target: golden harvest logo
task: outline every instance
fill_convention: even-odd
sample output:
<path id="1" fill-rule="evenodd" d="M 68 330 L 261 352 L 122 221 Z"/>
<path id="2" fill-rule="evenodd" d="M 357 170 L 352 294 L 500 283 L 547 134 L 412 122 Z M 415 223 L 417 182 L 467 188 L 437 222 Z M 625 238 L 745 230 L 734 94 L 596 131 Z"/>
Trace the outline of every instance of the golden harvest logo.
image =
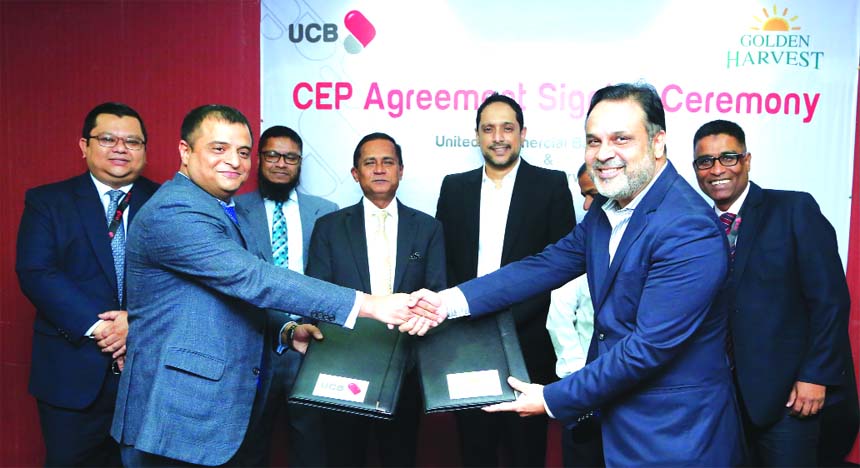
<path id="1" fill-rule="evenodd" d="M 761 8 L 761 12 L 753 15 L 755 24 L 749 28 L 754 32 L 740 35 L 738 42 L 739 48 L 727 50 L 726 67 L 730 69 L 755 66 L 766 66 L 797 67 L 817 70 L 821 68 L 825 52 L 812 49 L 812 35 L 794 32 L 801 31 L 801 26 L 796 23 L 800 15 L 790 15 L 788 6 L 780 8 L 774 3 L 770 9 L 766 7 Z"/>

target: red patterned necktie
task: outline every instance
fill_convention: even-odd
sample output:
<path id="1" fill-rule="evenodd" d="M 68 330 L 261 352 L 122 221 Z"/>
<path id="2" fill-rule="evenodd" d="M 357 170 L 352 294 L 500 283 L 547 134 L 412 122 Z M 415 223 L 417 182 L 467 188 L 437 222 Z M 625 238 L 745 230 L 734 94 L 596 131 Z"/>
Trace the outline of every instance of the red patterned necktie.
<path id="1" fill-rule="evenodd" d="M 733 223 L 738 215 L 731 213 L 727 212 L 720 215 L 719 219 L 723 223 L 726 235 L 729 236 L 731 232 Z M 733 262 L 735 256 L 736 244 L 736 239 L 733 239 L 729 238 L 730 254 L 730 260 Z"/>

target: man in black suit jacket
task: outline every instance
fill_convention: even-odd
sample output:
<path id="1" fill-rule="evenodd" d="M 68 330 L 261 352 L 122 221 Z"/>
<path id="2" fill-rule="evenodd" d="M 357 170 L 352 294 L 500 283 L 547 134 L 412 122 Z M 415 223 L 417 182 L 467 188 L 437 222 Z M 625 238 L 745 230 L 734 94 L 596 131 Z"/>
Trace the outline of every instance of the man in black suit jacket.
<path id="1" fill-rule="evenodd" d="M 372 133 L 361 139 L 354 152 L 352 174 L 365 195 L 359 203 L 324 216 L 317 220 L 311 240 L 306 274 L 329 282 L 374 294 L 388 294 L 392 292 L 410 292 L 423 288 L 437 290 L 445 288 L 445 263 L 442 226 L 430 216 L 406 206 L 395 198 L 403 170 L 402 150 L 394 139 L 385 133 Z M 327 457 L 329 466 L 365 466 L 369 432 L 374 432 L 379 446 L 378 456 L 381 466 L 415 466 L 420 399 L 414 354 L 409 363 L 395 418 L 391 421 L 375 420 L 366 417 L 330 412 L 325 412 Z M 361 333 L 361 323 L 356 323 L 355 333 Z"/>
<path id="2" fill-rule="evenodd" d="M 146 164 L 146 130 L 138 113 L 126 105 L 110 102 L 97 105 L 85 118 L 79 145 L 89 170 L 80 176 L 28 190 L 18 236 L 16 268 L 22 290 L 36 308 L 29 391 L 37 401 L 48 466 L 120 466 L 118 446 L 109 436 L 120 370 L 124 360 L 126 335 L 128 329 L 124 277 L 124 253 L 114 258 L 112 247 L 114 237 L 124 250 L 124 239 L 137 212 L 159 186 L 140 175 Z M 108 213 L 111 197 L 110 192 L 116 192 L 116 200 Z M 118 221 L 111 226 L 110 217 Z"/>
<path id="3" fill-rule="evenodd" d="M 733 122 L 718 120 L 703 125 L 694 136 L 694 167 L 700 188 L 715 202 L 715 210 L 726 225 L 733 265 L 730 273 L 726 300 L 730 303 L 730 358 L 734 359 L 736 384 L 742 405 L 746 434 L 754 463 L 767 466 L 815 466 L 822 408 L 844 401 L 852 401 L 856 415 L 856 397 L 847 328 L 849 313 L 849 295 L 833 227 L 822 214 L 813 198 L 807 193 L 763 189 L 748 180 L 752 155 L 747 150 L 743 129 Z"/>
<path id="4" fill-rule="evenodd" d="M 435 217 L 442 222 L 445 235 L 448 285 L 453 286 L 539 252 L 571 231 L 575 224 L 572 196 L 564 173 L 532 166 L 520 158 L 521 143 L 526 136 L 522 110 L 516 101 L 504 95 L 493 94 L 482 103 L 477 112 L 476 133 L 485 162 L 484 166 L 468 172 L 446 176 L 442 184 Z M 545 466 L 547 417 L 521 418 L 514 414 L 488 414 L 475 409 L 457 413 L 463 464 L 469 466 L 498 466 L 497 453 L 499 446 L 509 448 L 512 466 Z M 554 380 L 555 355 L 545 326 L 550 297 L 548 292 L 512 306 L 512 310 L 529 375 L 533 382 L 545 384 Z"/>

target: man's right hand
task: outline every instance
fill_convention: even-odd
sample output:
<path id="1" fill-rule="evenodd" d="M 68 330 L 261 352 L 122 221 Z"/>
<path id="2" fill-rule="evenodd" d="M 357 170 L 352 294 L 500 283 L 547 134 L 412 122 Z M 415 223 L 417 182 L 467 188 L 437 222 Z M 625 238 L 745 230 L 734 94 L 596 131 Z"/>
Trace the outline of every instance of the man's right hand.
<path id="1" fill-rule="evenodd" d="M 437 326 L 447 318 L 447 311 L 443 305 L 441 296 L 437 293 L 426 289 L 421 289 L 410 294 L 408 305 L 414 315 L 406 322 L 400 325 L 399 330 L 402 332 L 422 336 L 426 334 L 430 328 Z"/>

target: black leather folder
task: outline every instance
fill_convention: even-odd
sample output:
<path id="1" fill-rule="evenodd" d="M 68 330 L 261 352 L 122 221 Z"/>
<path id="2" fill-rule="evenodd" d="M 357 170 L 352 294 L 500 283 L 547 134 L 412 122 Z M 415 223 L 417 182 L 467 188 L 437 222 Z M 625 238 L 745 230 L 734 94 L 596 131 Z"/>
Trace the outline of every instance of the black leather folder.
<path id="1" fill-rule="evenodd" d="M 511 313 L 507 310 L 490 316 L 475 320 L 465 318 L 446 321 L 426 336 L 416 341 L 420 378 L 426 413 L 442 412 L 480 407 L 501 402 L 516 400 L 516 392 L 507 383 L 507 377 L 512 376 L 524 382 L 530 382 Z"/>
<path id="2" fill-rule="evenodd" d="M 311 343 L 298 373 L 297 378 L 289 397 L 289 402 L 377 418 L 390 419 L 394 417 L 413 337 L 400 333 L 397 329 L 389 330 L 386 325 L 370 319 L 358 318 L 353 331 L 331 324 L 319 324 L 325 339 Z"/>

